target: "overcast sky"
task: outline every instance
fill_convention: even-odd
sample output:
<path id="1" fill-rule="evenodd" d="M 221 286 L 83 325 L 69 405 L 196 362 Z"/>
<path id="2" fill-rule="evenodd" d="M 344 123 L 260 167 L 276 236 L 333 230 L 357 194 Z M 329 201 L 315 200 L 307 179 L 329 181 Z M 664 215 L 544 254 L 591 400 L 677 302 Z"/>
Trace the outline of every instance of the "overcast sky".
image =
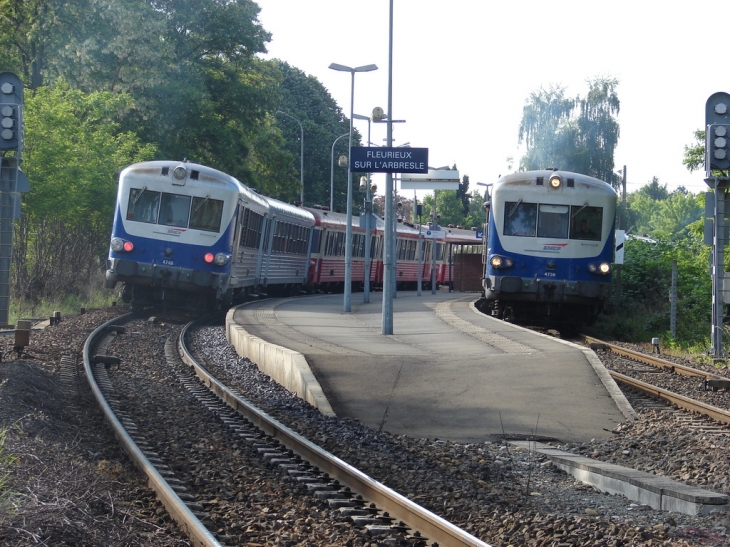
<path id="1" fill-rule="evenodd" d="M 705 102 L 716 91 L 730 92 L 730 68 L 727 42 L 730 4 L 727 0 L 617 0 L 598 2 L 587 0 L 523 0 L 514 2 L 486 0 L 394 0 L 393 39 L 393 119 L 407 120 L 394 126 L 394 146 L 405 143 L 429 149 L 429 164 L 434 167 L 456 164 L 461 174 L 469 175 L 473 190 L 476 182 L 494 182 L 499 175 L 510 172 L 507 157 L 513 157 L 513 171 L 519 163 L 518 131 L 523 107 L 531 92 L 554 85 L 564 86 L 568 96 L 586 95 L 588 79 L 605 76 L 618 78 L 620 139 L 615 155 L 616 171 L 626 165 L 630 192 L 658 177 L 670 190 L 682 185 L 694 193 L 705 190 L 704 172 L 689 173 L 682 163 L 685 145 L 693 144 L 693 132 L 704 125 Z M 259 19 L 272 36 L 265 58 L 279 58 L 320 80 L 349 118 L 351 74 L 327 69 L 332 62 L 352 67 L 377 64 L 378 71 L 355 74 L 354 113 L 369 116 L 376 105 L 387 111 L 389 0 L 255 0 L 261 8 Z M 372 141 L 381 144 L 386 136 L 385 124 L 372 124 Z M 367 136 L 367 121 L 354 121 L 361 134 Z"/>

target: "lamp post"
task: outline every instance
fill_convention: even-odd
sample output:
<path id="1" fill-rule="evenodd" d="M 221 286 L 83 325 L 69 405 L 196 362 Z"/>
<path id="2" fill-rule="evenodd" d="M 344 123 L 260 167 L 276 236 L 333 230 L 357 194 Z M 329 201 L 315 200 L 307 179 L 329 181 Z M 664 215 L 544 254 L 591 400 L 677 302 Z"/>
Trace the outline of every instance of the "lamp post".
<path id="1" fill-rule="evenodd" d="M 353 126 L 354 100 L 354 81 L 356 72 L 367 72 L 377 70 L 377 66 L 373 64 L 353 68 L 335 63 L 330 63 L 329 68 L 337 71 L 350 72 L 351 76 L 351 102 L 348 157 L 349 157 L 347 197 L 347 215 L 345 261 L 345 272 L 343 312 L 351 312 L 351 306 L 352 274 L 351 270 L 352 258 L 352 184 L 351 157 Z"/>
<path id="2" fill-rule="evenodd" d="M 365 244 L 363 292 L 363 303 L 370 303 L 370 275 L 371 259 L 370 255 L 371 237 L 370 227 L 372 206 L 371 194 L 370 173 L 367 173 L 366 190 L 366 197 L 364 210 L 365 214 Z M 367 142 L 370 143 L 371 121 L 371 117 L 355 114 L 352 115 L 353 119 L 368 120 L 368 131 Z"/>
<path id="3" fill-rule="evenodd" d="M 334 148 L 337 141 L 344 137 L 348 136 L 350 132 L 343 134 L 336 138 L 333 143 L 331 151 L 331 176 L 330 199 L 330 211 L 334 211 L 334 166 Z"/>
<path id="4" fill-rule="evenodd" d="M 385 187 L 384 266 L 384 276 L 381 333 L 385 335 L 393 334 L 393 296 L 392 277 L 394 262 L 393 227 L 393 206 L 392 202 L 393 188 L 393 179 L 391 173 L 387 173 Z M 389 56 L 388 79 L 387 134 L 387 147 L 392 146 L 392 119 L 393 115 L 392 104 L 393 38 L 393 0 L 389 1 Z"/>
<path id="5" fill-rule="evenodd" d="M 291 115 L 285 112 L 281 111 L 277 111 L 276 114 L 281 114 L 293 119 L 299 124 L 301 136 L 300 141 L 300 205 L 304 206 L 303 205 L 304 183 L 303 161 L 304 147 L 304 136 L 303 127 L 301 123 L 298 119 Z"/>

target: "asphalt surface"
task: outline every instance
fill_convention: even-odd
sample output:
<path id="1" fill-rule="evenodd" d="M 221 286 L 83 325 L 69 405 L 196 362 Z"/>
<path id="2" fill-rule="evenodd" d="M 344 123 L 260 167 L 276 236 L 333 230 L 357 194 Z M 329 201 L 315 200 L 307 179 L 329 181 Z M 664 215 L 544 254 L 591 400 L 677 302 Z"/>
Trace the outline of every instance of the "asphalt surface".
<path id="1" fill-rule="evenodd" d="M 632 412 L 622 395 L 590 350 L 493 319 L 478 312 L 473 305 L 478 296 L 473 293 L 449 293 L 443 290 L 436 293 L 399 292 L 393 303 L 393 335 L 382 335 L 382 293 L 371 293 L 371 302 L 363 305 L 361 292 L 352 294 L 350 313 L 343 312 L 343 295 L 327 295 L 253 302 L 238 308 L 230 317 L 252 335 L 303 354 L 337 416 L 356 418 L 368 426 L 395 434 L 452 440 L 458 442 L 480 442 L 500 436 L 509 438 L 531 436 L 567 441 L 583 441 L 606 436 Z"/>

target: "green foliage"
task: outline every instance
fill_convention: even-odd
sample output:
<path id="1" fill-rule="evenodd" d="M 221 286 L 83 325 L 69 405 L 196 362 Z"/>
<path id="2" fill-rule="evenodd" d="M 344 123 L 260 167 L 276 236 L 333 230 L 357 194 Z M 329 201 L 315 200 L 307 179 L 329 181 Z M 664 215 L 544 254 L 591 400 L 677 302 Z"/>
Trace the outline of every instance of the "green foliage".
<path id="1" fill-rule="evenodd" d="M 553 85 L 547 91 L 543 89 L 532 93 L 523 110 L 523 116 L 519 130 L 519 142 L 527 146 L 526 154 L 520 161 L 521 170 L 545 169 L 552 167 L 587 174 L 616 185 L 618 181 L 614 172 L 614 151 L 618 142 L 619 126 L 615 117 L 619 111 L 620 104 L 616 91 L 618 80 L 610 78 L 599 78 L 589 81 L 589 91 L 585 97 L 565 98 L 565 88 Z"/>
<path id="2" fill-rule="evenodd" d="M 695 142 L 691 145 L 685 145 L 684 150 L 684 156 L 683 163 L 691 173 L 704 167 L 705 157 L 705 131 L 701 130 L 694 131 Z"/>
<path id="3" fill-rule="evenodd" d="M 36 219 L 62 218 L 68 226 L 88 226 L 110 225 L 116 194 L 116 174 L 128 164 L 151 158 L 154 153 L 154 146 L 141 144 L 135 133 L 120 131 L 119 119 L 133 103 L 129 95 L 100 92 L 85 94 L 60 83 L 52 88 L 42 87 L 26 100 L 26 144 L 23 167 L 31 183 L 31 190 L 24 198 L 24 213 L 32 222 Z"/>
<path id="4" fill-rule="evenodd" d="M 646 341 L 653 337 L 660 336 L 665 340 L 670 340 L 669 295 L 671 284 L 672 261 L 676 259 L 678 271 L 677 292 L 678 296 L 677 311 L 677 345 L 686 346 L 704 344 L 709 337 L 711 318 L 712 284 L 708 269 L 709 257 L 709 248 L 696 242 L 686 241 L 679 243 L 653 243 L 629 238 L 625 246 L 625 259 L 621 271 L 621 308 L 619 313 L 601 318 L 597 324 L 598 328 L 619 339 L 634 342 Z"/>
<path id="5" fill-rule="evenodd" d="M 83 294 L 99 272 L 107 249 L 115 201 L 118 171 L 130 164 L 154 157 L 154 146 L 142 144 L 134 133 L 121 131 L 119 120 L 132 103 L 130 96 L 105 92 L 84 93 L 59 82 L 56 86 L 39 88 L 26 99 L 26 144 L 23 167 L 30 181 L 30 191 L 23 198 L 23 215 L 17 226 L 14 249 L 14 295 L 34 301 L 60 294 Z"/>
<path id="6" fill-rule="evenodd" d="M 274 61 L 276 68 L 281 72 L 282 80 L 279 89 L 280 96 L 278 109 L 298 119 L 302 125 L 304 133 L 304 198 L 307 205 L 316 203 L 330 205 L 330 186 L 334 173 L 334 207 L 345 210 L 347 190 L 347 170 L 336 166 L 336 158 L 341 154 L 346 154 L 349 140 L 345 137 L 339 140 L 336 146 L 334 172 L 332 165 L 332 146 L 335 139 L 349 131 L 349 121 L 329 93 L 317 79 L 284 62 Z M 293 190 L 289 195 L 298 199 L 300 184 L 300 128 L 294 120 L 283 115 L 277 115 L 276 124 L 281 134 L 282 153 L 286 153 L 288 160 L 282 163 L 278 172 L 278 180 L 287 188 Z M 353 189 L 354 203 L 360 203 L 363 196 L 359 191 L 359 174 L 353 174 Z M 354 131 L 352 144 L 360 145 L 360 135 Z"/>
<path id="7" fill-rule="evenodd" d="M 665 241 L 679 241 L 687 239 L 696 240 L 701 237 L 701 227 L 699 222 L 702 216 L 704 204 L 704 194 L 694 195 L 681 188 L 669 193 L 666 185 L 660 185 L 658 180 L 655 176 L 651 183 L 628 195 L 628 208 L 625 225 L 629 233 L 646 236 Z"/>

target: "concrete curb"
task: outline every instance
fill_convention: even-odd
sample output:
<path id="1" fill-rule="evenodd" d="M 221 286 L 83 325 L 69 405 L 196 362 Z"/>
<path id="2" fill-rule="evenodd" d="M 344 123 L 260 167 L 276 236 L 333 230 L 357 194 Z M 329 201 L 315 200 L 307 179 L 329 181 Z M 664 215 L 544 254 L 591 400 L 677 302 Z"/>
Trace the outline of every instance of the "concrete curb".
<path id="1" fill-rule="evenodd" d="M 555 466 L 583 482 L 594 486 L 603 492 L 621 495 L 631 500 L 651 507 L 656 510 L 672 511 L 692 515 L 706 515 L 713 511 L 726 511 L 730 508 L 728 496 L 693 487 L 665 477 L 595 460 L 569 452 L 562 451 L 545 444 L 528 441 L 510 441 L 512 445 L 547 456 Z"/>
<path id="2" fill-rule="evenodd" d="M 470 309 L 475 313 L 492 321 L 497 321 L 504 325 L 508 325 L 512 328 L 527 331 L 535 335 L 544 337 L 549 339 L 566 345 L 581 350 L 588 362 L 594 370 L 620 411 L 626 419 L 634 421 L 639 417 L 623 393 L 593 350 L 572 342 L 541 333 L 485 315 L 477 309 L 474 302 L 470 302 Z"/>
<path id="3" fill-rule="evenodd" d="M 248 304 L 243 304 L 230 309 L 226 316 L 226 336 L 228 341 L 234 348 L 238 355 L 247 358 L 256 364 L 259 369 L 288 390 L 316 407 L 323 415 L 335 417 L 336 416 L 318 381 L 312 372 L 304 355 L 298 352 L 268 342 L 247 332 L 244 328 L 236 324 L 233 318 L 235 311 Z"/>

